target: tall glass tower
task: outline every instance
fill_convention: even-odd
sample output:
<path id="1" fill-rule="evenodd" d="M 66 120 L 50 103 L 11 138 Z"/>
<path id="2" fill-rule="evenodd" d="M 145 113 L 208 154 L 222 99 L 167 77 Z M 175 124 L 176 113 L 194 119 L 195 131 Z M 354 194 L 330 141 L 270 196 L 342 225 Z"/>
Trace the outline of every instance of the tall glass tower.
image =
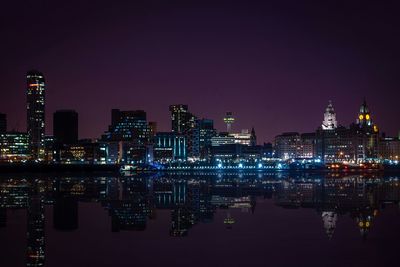
<path id="1" fill-rule="evenodd" d="M 37 71 L 33 70 L 27 73 L 27 129 L 29 140 L 30 150 L 32 159 L 39 160 L 44 159 L 45 120 L 45 80 L 43 74 Z"/>

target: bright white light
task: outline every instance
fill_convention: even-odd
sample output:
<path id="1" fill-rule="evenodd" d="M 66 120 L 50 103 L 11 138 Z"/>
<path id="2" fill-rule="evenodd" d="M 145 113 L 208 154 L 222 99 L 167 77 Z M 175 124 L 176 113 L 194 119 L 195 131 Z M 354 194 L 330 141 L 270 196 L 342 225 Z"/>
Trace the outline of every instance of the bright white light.
<path id="1" fill-rule="evenodd" d="M 262 168 L 262 164 L 260 162 L 258 165 L 258 168 Z"/>
<path id="2" fill-rule="evenodd" d="M 239 168 L 243 168 L 243 164 L 241 162 L 239 165 Z"/>
<path id="3" fill-rule="evenodd" d="M 222 168 L 222 164 L 220 162 L 218 165 L 218 168 Z"/>

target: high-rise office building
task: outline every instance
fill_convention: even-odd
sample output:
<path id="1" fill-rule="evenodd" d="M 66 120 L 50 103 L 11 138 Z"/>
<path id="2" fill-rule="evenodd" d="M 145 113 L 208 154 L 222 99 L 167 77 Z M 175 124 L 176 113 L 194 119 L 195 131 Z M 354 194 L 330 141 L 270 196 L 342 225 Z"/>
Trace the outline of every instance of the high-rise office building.
<path id="1" fill-rule="evenodd" d="M 171 120 L 172 132 L 185 135 L 187 138 L 188 157 L 196 158 L 200 156 L 200 128 L 199 123 L 197 119 L 193 114 L 188 111 L 188 105 L 177 104 L 179 105 L 172 105 L 169 107 L 171 114 Z"/>
<path id="2" fill-rule="evenodd" d="M 0 133 L 3 133 L 7 132 L 7 118 L 6 114 L 0 113 Z"/>
<path id="3" fill-rule="evenodd" d="M 112 141 L 127 141 L 134 142 L 140 145 L 148 144 L 149 140 L 151 131 L 146 118 L 146 112 L 142 110 L 124 111 L 117 109 L 112 109 L 111 114 L 112 120 L 108 130 L 103 137 L 103 140 Z"/>
<path id="4" fill-rule="evenodd" d="M 45 122 L 45 80 L 43 74 L 37 71 L 32 70 L 27 73 L 27 129 L 29 140 L 31 156 L 34 159 L 43 159 L 44 155 Z"/>
<path id="5" fill-rule="evenodd" d="M 73 110 L 57 110 L 53 115 L 53 132 L 55 140 L 57 144 L 72 144 L 77 143 L 78 139 L 78 113 Z"/>
<path id="6" fill-rule="evenodd" d="M 211 147 L 211 141 L 212 137 L 216 136 L 216 131 L 214 128 L 213 120 L 209 119 L 202 119 L 198 121 L 200 130 L 199 137 L 199 143 L 201 155 L 204 157 L 206 153 L 207 148 Z"/>
<path id="7" fill-rule="evenodd" d="M 187 132 L 191 127 L 194 122 L 194 117 L 188 110 L 188 106 L 186 105 L 179 104 L 177 105 L 170 105 L 169 109 L 171 113 L 171 124 L 172 132 L 178 133 L 179 134 L 183 134 Z"/>

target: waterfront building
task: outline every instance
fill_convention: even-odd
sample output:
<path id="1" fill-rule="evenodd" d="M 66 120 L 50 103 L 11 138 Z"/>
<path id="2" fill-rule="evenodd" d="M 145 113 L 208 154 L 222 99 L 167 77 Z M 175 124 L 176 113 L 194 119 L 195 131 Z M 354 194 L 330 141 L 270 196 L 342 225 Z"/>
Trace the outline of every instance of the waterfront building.
<path id="1" fill-rule="evenodd" d="M 200 157 L 204 159 L 208 158 L 209 154 L 209 150 L 212 144 L 212 141 L 211 141 L 214 136 L 216 136 L 216 130 L 214 129 L 214 125 L 213 120 L 209 119 L 202 119 L 198 121 L 200 130 L 199 138 L 200 156 Z"/>
<path id="2" fill-rule="evenodd" d="M 34 70 L 27 73 L 27 129 L 29 140 L 30 150 L 32 159 L 37 160 L 42 160 L 44 156 L 44 149 L 45 127 L 45 79 L 42 73 Z"/>
<path id="3" fill-rule="evenodd" d="M 295 132 L 285 132 L 287 133 L 283 133 L 280 135 L 276 136 L 274 141 L 274 145 L 276 152 L 276 156 L 283 159 L 298 158 L 301 145 L 301 137 L 299 133 Z"/>
<path id="4" fill-rule="evenodd" d="M 356 122 L 352 124 L 349 128 L 342 126 L 338 126 L 332 129 L 325 129 L 321 126 L 316 133 L 316 155 L 326 163 L 335 162 L 342 162 L 359 163 L 371 158 L 378 158 L 378 141 L 379 131 L 377 125 L 372 122 L 372 116 L 365 100 L 364 100 L 359 110 Z"/>
<path id="5" fill-rule="evenodd" d="M 202 148 L 211 146 L 211 138 L 216 135 L 216 131 L 214 127 L 214 123 L 213 120 L 209 119 L 201 119 L 197 122 L 199 122 L 200 132 L 200 141 L 199 139 L 200 147 Z"/>
<path id="6" fill-rule="evenodd" d="M 386 159 L 390 160 L 399 161 L 400 159 L 400 139 L 395 137 L 382 137 L 379 142 L 378 157 L 382 159 Z"/>
<path id="7" fill-rule="evenodd" d="M 0 133 L 0 161 L 10 162 L 14 162 L 23 161 L 29 159 L 30 155 L 30 147 L 29 138 L 27 133 L 14 132 L 10 132 L 6 133 Z"/>
<path id="8" fill-rule="evenodd" d="M 84 164 L 82 163 L 90 164 L 94 164 L 105 163 L 106 159 L 106 152 L 102 143 L 97 143 L 99 142 L 94 143 L 89 140 L 83 140 L 75 144 L 67 145 L 63 146 L 60 152 L 60 162 L 66 164 L 77 163 Z"/>
<path id="9" fill-rule="evenodd" d="M 347 128 L 339 125 L 336 129 L 332 130 L 326 130 L 318 129 L 316 133 L 316 156 L 322 160 L 326 163 L 339 162 L 354 162 L 356 157 L 356 153 L 355 140 L 354 132 Z"/>
<path id="10" fill-rule="evenodd" d="M 188 157 L 194 159 L 199 158 L 200 154 L 200 127 L 198 119 L 193 114 L 188 111 L 188 105 L 176 104 L 178 105 L 170 105 L 169 109 L 171 113 L 171 129 L 173 133 L 185 135 L 187 139 L 187 149 Z"/>
<path id="11" fill-rule="evenodd" d="M 45 136 L 44 145 L 44 150 L 45 152 L 44 157 L 44 161 L 49 162 L 55 161 L 58 159 L 59 151 L 57 151 L 56 146 L 56 144 L 54 136 L 47 136 L 49 135 Z"/>
<path id="12" fill-rule="evenodd" d="M 0 113 L 0 134 L 3 133 L 7 132 L 7 115 L 2 113 Z"/>
<path id="13" fill-rule="evenodd" d="M 155 126 L 154 122 L 150 127 L 146 117 L 146 112 L 142 110 L 124 111 L 117 109 L 113 109 L 111 112 L 111 124 L 107 132 L 102 137 L 101 142 L 103 145 L 102 149 L 105 149 L 106 159 L 105 161 L 110 164 L 115 163 L 143 163 L 147 161 L 147 153 L 146 153 L 148 146 L 152 141 L 152 135 L 154 134 Z"/>
<path id="14" fill-rule="evenodd" d="M 369 158 L 378 158 L 378 152 L 379 130 L 377 125 L 373 123 L 371 114 L 368 106 L 365 99 L 360 107 L 356 123 L 351 125 L 350 129 L 353 133 L 356 150 L 356 162 L 361 162 Z"/>
<path id="15" fill-rule="evenodd" d="M 55 139 L 58 144 L 72 144 L 77 143 L 78 139 L 78 113 L 73 110 L 57 110 L 53 115 L 53 134 Z"/>
<path id="16" fill-rule="evenodd" d="M 135 142 L 140 145 L 146 145 L 150 140 L 150 133 L 151 131 L 146 118 L 146 112 L 142 110 L 124 111 L 117 109 L 112 109 L 111 114 L 112 119 L 108 131 L 102 137 L 103 141 L 128 141 Z"/>
<path id="17" fill-rule="evenodd" d="M 154 160 L 162 162 L 167 162 L 179 160 L 180 161 L 184 161 L 188 158 L 187 143 L 187 138 L 185 135 L 172 132 L 158 132 L 155 137 L 154 148 Z"/>

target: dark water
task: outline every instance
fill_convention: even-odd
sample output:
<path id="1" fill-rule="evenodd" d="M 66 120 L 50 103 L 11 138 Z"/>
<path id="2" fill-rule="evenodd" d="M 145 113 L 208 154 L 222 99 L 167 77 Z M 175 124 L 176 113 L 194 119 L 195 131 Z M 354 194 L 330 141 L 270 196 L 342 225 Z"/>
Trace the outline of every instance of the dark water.
<path id="1" fill-rule="evenodd" d="M 15 266 L 364 266 L 400 266 L 400 194 L 399 177 L 370 174 L 349 176 L 337 176 L 273 174 L 196 174 L 162 175 L 131 177 L 0 177 L 0 266 L 10 267 Z"/>

